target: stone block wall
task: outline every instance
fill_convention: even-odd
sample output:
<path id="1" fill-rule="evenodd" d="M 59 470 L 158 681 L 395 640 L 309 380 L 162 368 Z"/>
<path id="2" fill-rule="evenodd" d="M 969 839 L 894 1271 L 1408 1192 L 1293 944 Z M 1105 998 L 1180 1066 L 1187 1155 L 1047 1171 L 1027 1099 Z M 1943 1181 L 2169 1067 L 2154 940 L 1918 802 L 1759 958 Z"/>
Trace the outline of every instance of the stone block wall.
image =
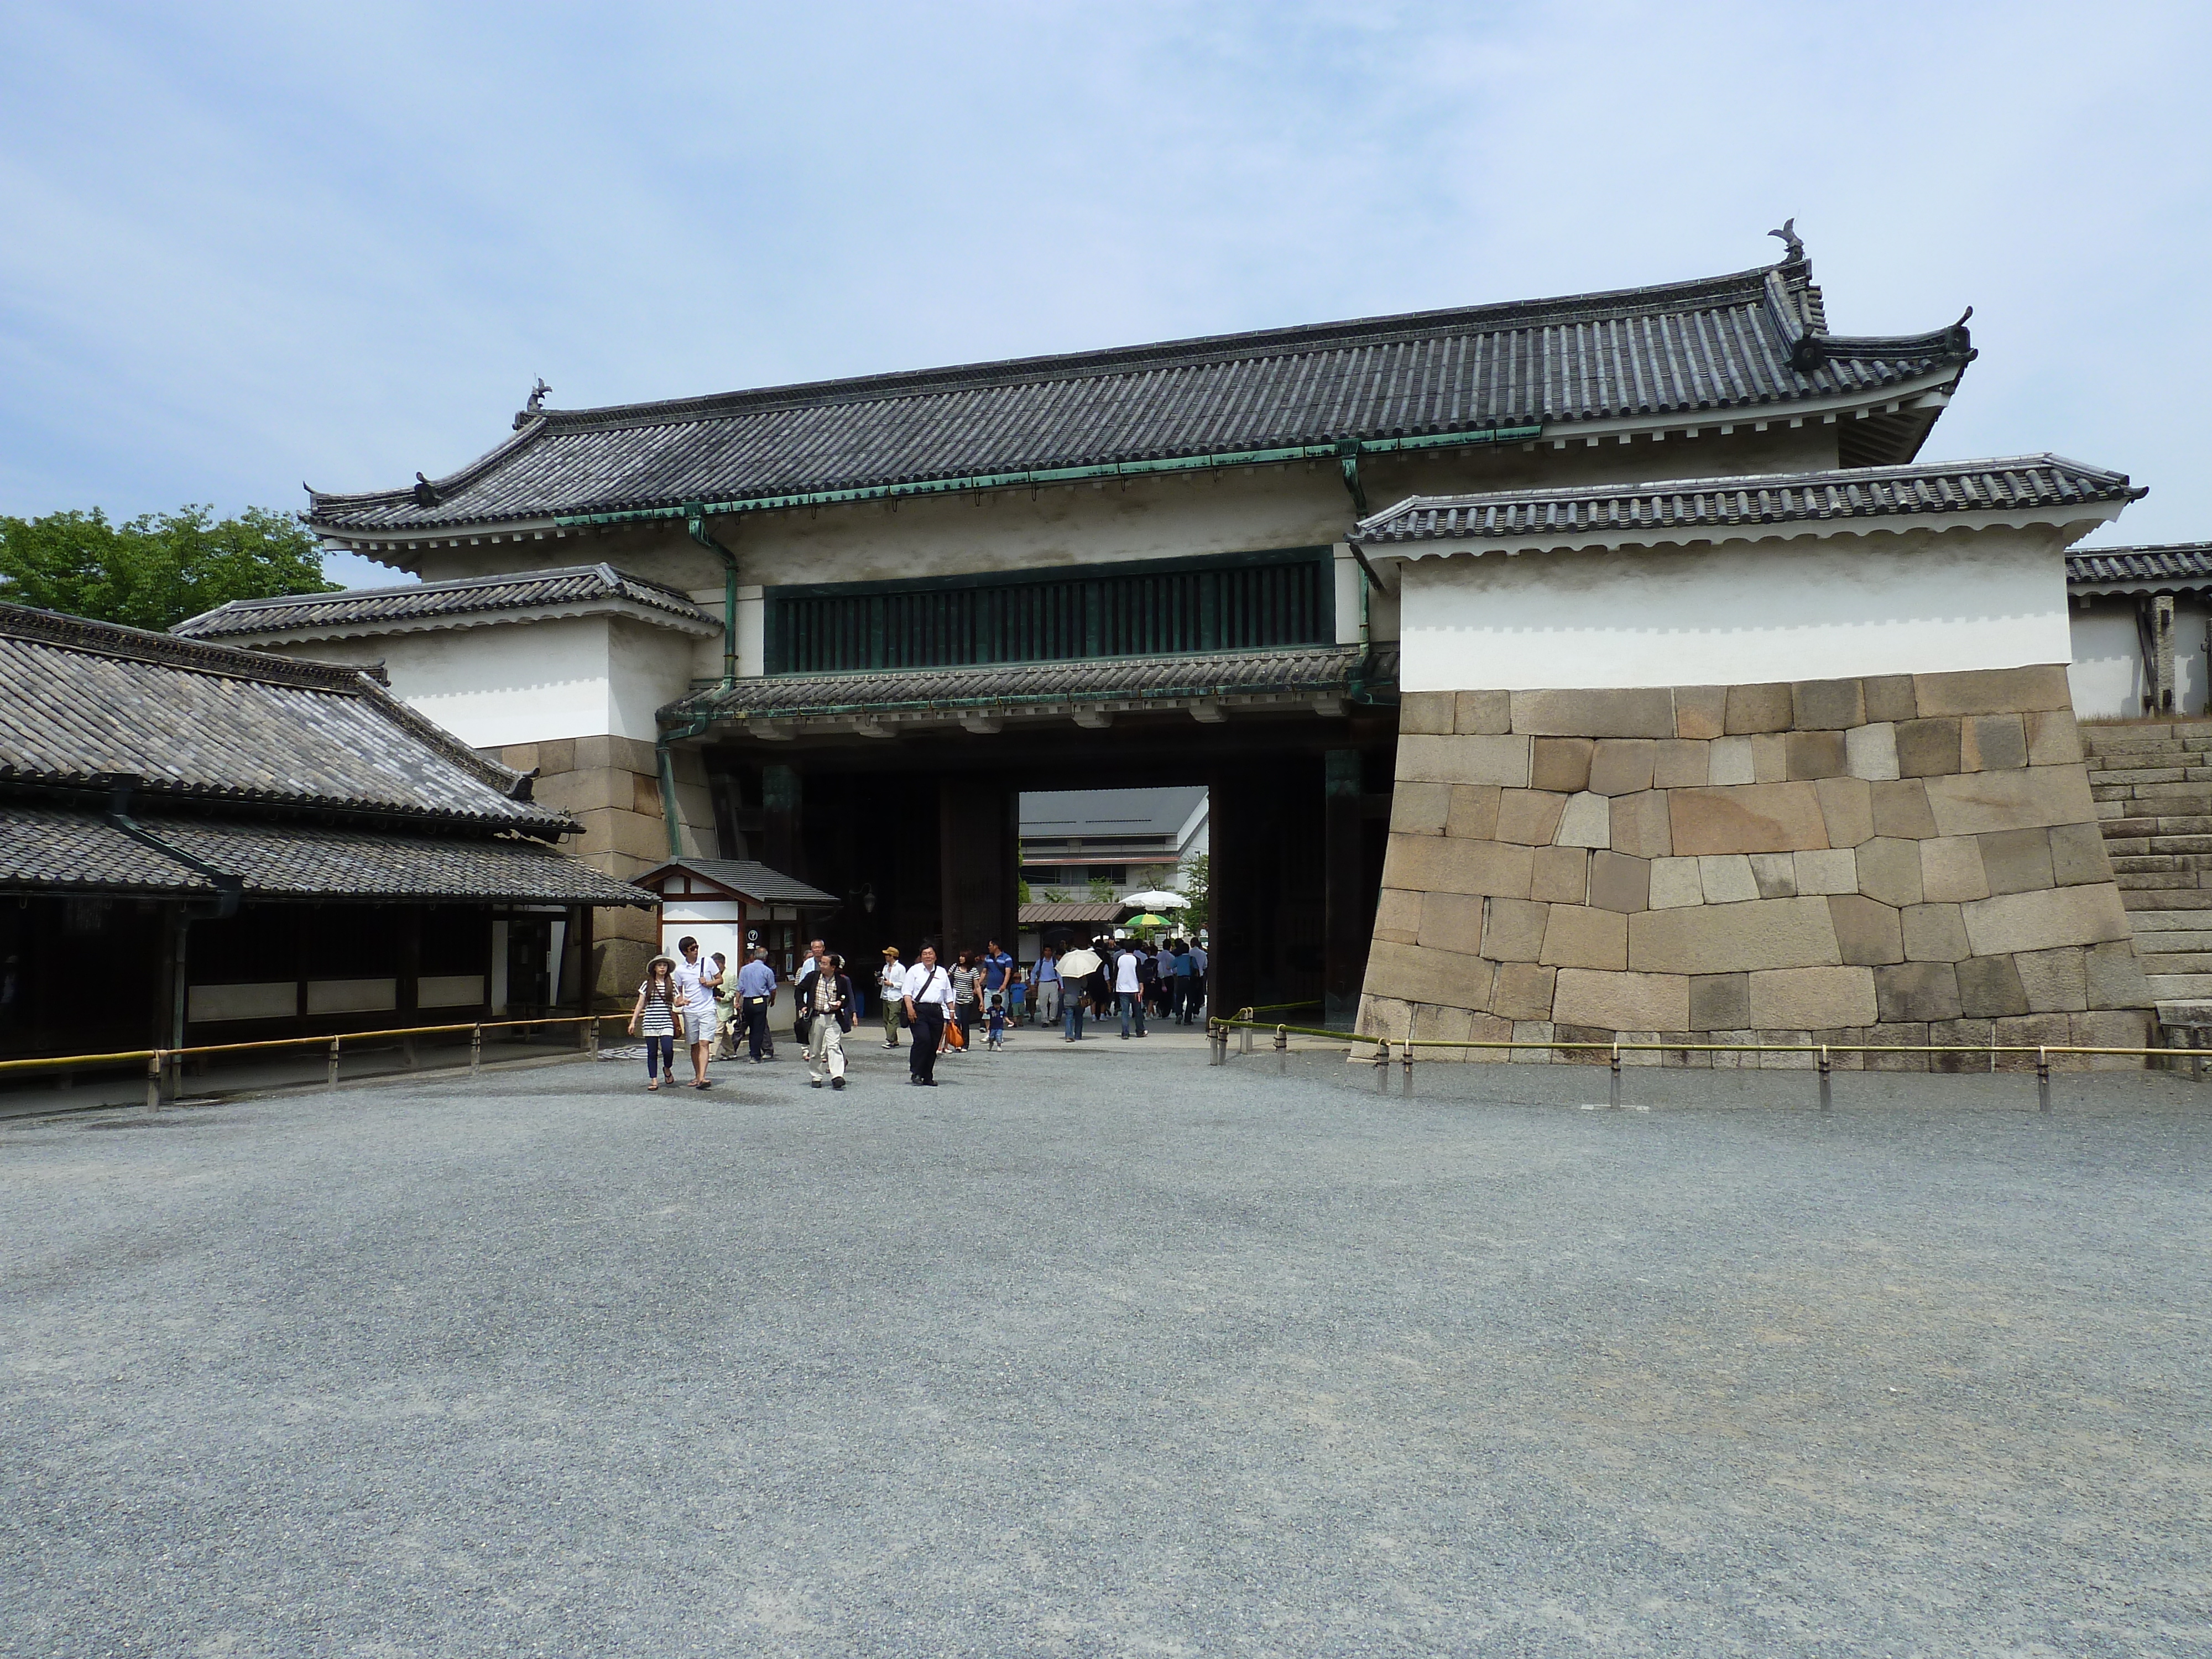
<path id="1" fill-rule="evenodd" d="M 538 801 L 570 812 L 581 824 L 581 834 L 563 843 L 563 849 L 611 875 L 628 880 L 666 861 L 667 837 L 653 744 L 620 737 L 602 735 L 510 745 L 489 752 L 516 770 L 538 770 L 532 793 Z M 595 995 L 608 1006 L 626 1001 L 659 946 L 658 912 L 641 908 L 594 909 L 592 979 Z M 703 759 L 694 749 L 675 750 L 679 811 L 684 820 L 687 851 L 714 852 Z"/>
<path id="2" fill-rule="evenodd" d="M 1403 698 L 1390 841 L 1358 1029 L 1365 1036 L 1554 1042 L 1771 1042 L 2142 1045 L 2151 1006 L 2093 803 L 2062 664 L 2011 669 L 1784 684 L 1593 690 L 1413 692 Z M 1925 1070 L 1926 1055 L 1872 1055 L 1869 1066 Z M 1727 1064 L 1735 1056 L 1681 1054 L 1668 1063 Z"/>

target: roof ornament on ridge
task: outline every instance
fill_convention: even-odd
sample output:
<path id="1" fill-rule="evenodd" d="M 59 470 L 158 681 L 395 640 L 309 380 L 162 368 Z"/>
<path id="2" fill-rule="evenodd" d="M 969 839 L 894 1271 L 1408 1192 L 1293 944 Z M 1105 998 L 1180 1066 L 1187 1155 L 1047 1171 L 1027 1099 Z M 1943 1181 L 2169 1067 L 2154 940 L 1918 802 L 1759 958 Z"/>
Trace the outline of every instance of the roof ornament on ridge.
<path id="1" fill-rule="evenodd" d="M 1785 244 L 1785 259 L 1794 261 L 1804 258 L 1804 244 L 1794 229 L 1795 220 L 1793 216 L 1786 219 L 1781 228 L 1768 230 L 1767 235 L 1782 240 Z"/>
<path id="2" fill-rule="evenodd" d="M 543 400 L 552 391 L 541 376 L 535 377 L 535 383 L 527 398 L 524 409 L 514 415 L 513 428 L 518 431 L 531 420 L 543 412 Z"/>
<path id="3" fill-rule="evenodd" d="M 411 491 L 416 505 L 429 507 L 439 505 L 441 499 L 435 489 L 419 469 L 416 475 L 416 481 Z"/>

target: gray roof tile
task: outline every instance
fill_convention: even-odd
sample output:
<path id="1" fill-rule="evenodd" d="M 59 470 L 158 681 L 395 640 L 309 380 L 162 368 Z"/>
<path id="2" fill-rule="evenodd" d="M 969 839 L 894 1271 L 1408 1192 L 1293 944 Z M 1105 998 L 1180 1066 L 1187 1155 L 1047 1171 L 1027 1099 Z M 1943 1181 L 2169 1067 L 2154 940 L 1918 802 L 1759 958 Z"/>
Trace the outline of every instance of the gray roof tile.
<path id="1" fill-rule="evenodd" d="M 235 601 L 177 624 L 172 632 L 187 638 L 212 639 L 434 622 L 439 619 L 554 607 L 627 603 L 711 629 L 720 625 L 684 592 L 600 563 L 491 576 L 465 578 L 375 589 Z"/>
<path id="2" fill-rule="evenodd" d="M 665 870 L 679 868 L 696 873 L 742 895 L 767 903 L 805 906 L 834 906 L 841 902 L 834 896 L 757 861 L 709 859 L 686 856 L 668 862 L 639 878 L 641 882 L 649 882 Z"/>
<path id="3" fill-rule="evenodd" d="M 2150 591 L 2179 586 L 2197 587 L 2212 582 L 2212 543 L 2197 543 L 2092 549 L 2069 552 L 2066 560 L 2069 586 Z"/>
<path id="4" fill-rule="evenodd" d="M 485 759 L 396 699 L 359 669 L 293 659 L 0 604 L 0 785 L 82 786 L 118 775 L 137 778 L 140 796 L 271 805 L 557 836 L 574 827 L 566 816 L 523 799 L 523 775 Z"/>
<path id="5" fill-rule="evenodd" d="M 1341 695 L 1358 679 L 1362 654 L 1356 646 L 1318 646 L 1273 651 L 925 669 L 825 676 L 786 676 L 743 679 L 726 690 L 717 685 L 697 691 L 669 711 L 672 717 L 816 718 L 835 715 L 1018 708 L 1074 702 L 1165 701 L 1269 693 Z"/>
<path id="6" fill-rule="evenodd" d="M 1408 499 L 1359 523 L 1352 538 L 1366 549 L 1431 541 L 1514 540 L 1556 534 L 1584 538 L 1662 532 L 1673 536 L 1747 526 L 2064 507 L 2078 503 L 2126 501 L 2148 493 L 2130 484 L 2127 476 L 2049 454 L 2027 457 L 1723 478 L 1700 478 L 1613 486 L 1583 486 Z"/>
<path id="7" fill-rule="evenodd" d="M 1960 371 L 1974 354 L 1964 325 L 1893 339 L 1828 337 L 1808 264 L 1797 260 L 1721 277 L 1561 299 L 1450 309 L 647 404 L 531 416 L 500 447 L 427 489 L 311 495 L 310 523 L 337 537 L 422 534 L 444 528 L 674 507 L 690 500 L 733 502 L 809 492 L 902 487 L 936 480 L 1617 418 L 1758 409 L 1823 398 L 1867 394 Z M 1916 421 L 1881 439 L 1897 451 L 1869 458 L 1907 459 L 1927 428 Z"/>
<path id="8" fill-rule="evenodd" d="M 241 876 L 248 899 L 432 900 L 650 906 L 654 896 L 537 842 L 501 836 L 434 837 L 301 823 L 134 813 L 134 821 L 156 837 L 199 861 Z M 193 896 L 214 891 L 206 877 L 122 833 L 89 809 L 0 799 L 0 891 L 135 893 Z"/>

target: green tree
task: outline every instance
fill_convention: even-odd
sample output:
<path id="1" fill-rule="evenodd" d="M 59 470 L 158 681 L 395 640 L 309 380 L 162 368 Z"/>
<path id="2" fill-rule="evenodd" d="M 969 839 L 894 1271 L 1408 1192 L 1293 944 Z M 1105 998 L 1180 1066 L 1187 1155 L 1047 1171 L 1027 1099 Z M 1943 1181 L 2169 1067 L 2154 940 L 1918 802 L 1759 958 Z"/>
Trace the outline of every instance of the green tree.
<path id="1" fill-rule="evenodd" d="M 1107 878 L 1093 876 L 1089 881 L 1089 891 L 1093 902 L 1108 903 L 1115 902 L 1118 896 L 1115 883 Z"/>
<path id="2" fill-rule="evenodd" d="M 1208 926 L 1208 906 L 1210 886 L 1210 854 L 1199 854 L 1189 856 L 1182 864 L 1180 883 L 1176 889 L 1190 902 L 1179 914 L 1180 927 L 1186 936 L 1193 936 Z"/>
<path id="3" fill-rule="evenodd" d="M 251 507 L 235 518 L 216 520 L 208 507 L 188 506 L 173 514 L 146 514 L 117 526 L 101 510 L 59 512 L 31 520 L 0 515 L 0 599 L 158 631 L 234 599 L 331 591 L 334 586 L 323 579 L 317 540 L 293 520 L 280 513 Z"/>

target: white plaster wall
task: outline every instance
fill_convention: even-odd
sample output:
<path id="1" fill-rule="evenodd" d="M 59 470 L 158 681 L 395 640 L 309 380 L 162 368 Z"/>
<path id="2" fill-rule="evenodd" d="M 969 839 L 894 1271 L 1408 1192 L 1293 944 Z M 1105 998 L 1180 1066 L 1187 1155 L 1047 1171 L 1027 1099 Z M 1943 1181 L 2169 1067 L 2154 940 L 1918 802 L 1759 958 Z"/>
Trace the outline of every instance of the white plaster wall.
<path id="1" fill-rule="evenodd" d="M 608 733 L 652 743 L 658 738 L 656 710 L 685 696 L 690 688 L 696 666 L 696 642 L 691 636 L 657 629 L 625 618 L 610 618 L 607 637 L 609 678 Z M 714 651 L 714 673 L 720 675 L 720 636 L 709 642 Z"/>
<path id="2" fill-rule="evenodd" d="M 2132 601 L 2094 599 L 2088 610 L 2075 609 L 2069 613 L 2071 651 L 2069 682 L 2075 712 L 2079 718 L 2137 718 L 2142 713 L 2142 659 Z"/>
<path id="3" fill-rule="evenodd" d="M 1401 588 L 1401 684 L 1407 690 L 1620 687 L 1752 683 L 2014 666 L 2071 660 L 2061 537 L 2051 531 L 1962 530 L 1765 541 L 1705 549 L 1469 556 L 1407 563 Z"/>
<path id="4" fill-rule="evenodd" d="M 394 694 L 476 748 L 613 732 L 609 617 L 562 619 L 386 636 L 374 642 L 386 662 Z M 668 635 L 678 652 L 689 653 L 688 637 Z M 644 731 L 623 735 L 653 737 L 649 710 Z"/>

